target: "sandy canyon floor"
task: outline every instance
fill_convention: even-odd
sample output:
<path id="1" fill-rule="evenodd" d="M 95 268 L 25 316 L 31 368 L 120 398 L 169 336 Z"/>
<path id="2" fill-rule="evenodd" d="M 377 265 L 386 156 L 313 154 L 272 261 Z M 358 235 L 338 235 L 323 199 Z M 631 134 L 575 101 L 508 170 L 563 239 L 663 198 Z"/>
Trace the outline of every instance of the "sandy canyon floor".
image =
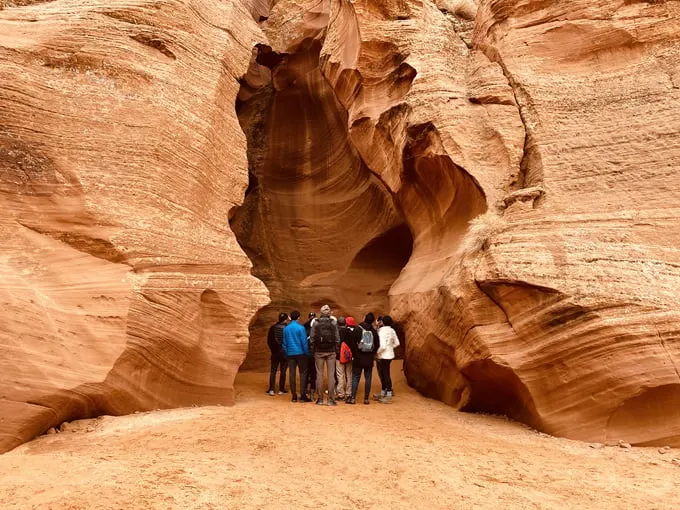
<path id="1" fill-rule="evenodd" d="M 63 433 L 43 436 L 0 457 L 0 509 L 83 509 L 362 508 L 428 508 L 546 508 L 661 509 L 680 508 L 680 450 L 659 453 L 658 448 L 595 448 L 587 444 L 549 437 L 502 418 L 458 413 L 407 388 L 398 366 L 392 368 L 397 381 L 395 403 L 332 407 L 291 403 L 288 396 L 269 397 L 264 394 L 266 374 L 241 373 L 237 381 L 237 404 L 233 407 L 192 408 L 73 422 Z"/>

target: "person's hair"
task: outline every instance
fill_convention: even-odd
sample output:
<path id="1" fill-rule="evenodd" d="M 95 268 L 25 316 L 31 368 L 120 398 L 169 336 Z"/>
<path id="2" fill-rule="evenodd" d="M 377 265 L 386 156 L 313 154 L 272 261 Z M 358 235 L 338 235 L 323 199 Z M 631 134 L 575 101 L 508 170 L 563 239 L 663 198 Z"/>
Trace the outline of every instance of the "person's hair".
<path id="1" fill-rule="evenodd" d="M 290 315 L 291 320 L 295 321 L 299 319 L 300 317 L 300 312 L 298 311 L 292 311 Z"/>
<path id="2" fill-rule="evenodd" d="M 387 315 L 382 318 L 383 325 L 388 326 L 392 326 L 393 324 L 393 319 L 388 315 Z"/>
<path id="3" fill-rule="evenodd" d="M 316 317 L 316 313 L 312 311 L 313 312 L 309 312 L 308 317 L 311 318 Z"/>
<path id="4" fill-rule="evenodd" d="M 375 321 L 375 317 L 373 313 L 371 312 L 369 312 L 365 317 L 365 322 L 369 324 L 371 324 Z"/>
<path id="5" fill-rule="evenodd" d="M 279 324 L 280 323 L 288 319 L 288 314 L 281 312 L 283 313 L 279 313 L 278 320 Z"/>
<path id="6" fill-rule="evenodd" d="M 377 319 L 378 322 L 382 322 L 384 317 L 383 316 L 379 316 Z"/>
<path id="7" fill-rule="evenodd" d="M 345 317 L 339 317 L 337 321 L 338 326 L 346 326 L 346 321 Z"/>

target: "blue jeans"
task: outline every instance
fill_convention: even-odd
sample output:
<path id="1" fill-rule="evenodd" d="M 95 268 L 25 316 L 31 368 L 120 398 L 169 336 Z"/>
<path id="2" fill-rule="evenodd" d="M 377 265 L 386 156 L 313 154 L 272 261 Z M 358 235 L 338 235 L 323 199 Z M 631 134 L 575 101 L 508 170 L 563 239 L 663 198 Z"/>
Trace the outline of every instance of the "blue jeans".
<path id="1" fill-rule="evenodd" d="M 352 370 L 352 393 L 351 391 L 352 398 L 356 398 L 356 396 L 361 376 L 363 370 L 365 381 L 364 394 L 364 398 L 368 399 L 370 395 L 370 390 L 372 379 L 372 374 L 373 366 L 364 368 L 354 366 Z"/>

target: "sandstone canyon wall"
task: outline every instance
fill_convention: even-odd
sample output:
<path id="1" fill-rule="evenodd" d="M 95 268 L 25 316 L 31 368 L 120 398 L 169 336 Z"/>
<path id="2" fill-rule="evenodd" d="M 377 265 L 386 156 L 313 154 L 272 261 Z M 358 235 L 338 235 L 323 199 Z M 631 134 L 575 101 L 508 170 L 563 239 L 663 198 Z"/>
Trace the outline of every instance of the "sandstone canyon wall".
<path id="1" fill-rule="evenodd" d="M 230 211 L 241 203 L 247 182 L 246 140 L 238 124 L 233 106 L 252 46 L 258 42 L 259 29 L 245 5 L 215 1 L 57 1 L 32 5 L 8 4 L 0 13 L 0 359 L 0 451 L 4 451 L 66 420 L 105 413 L 116 414 L 166 407 L 233 402 L 233 379 L 247 351 L 248 323 L 257 309 L 267 303 L 267 289 L 250 274 L 251 265 L 227 225 Z"/>
<path id="2" fill-rule="evenodd" d="M 268 45 L 259 47 L 245 83 L 239 117 L 249 139 L 252 191 L 236 217 L 235 232 L 273 296 L 263 327 L 281 307 L 329 301 L 351 313 L 386 305 L 384 296 L 362 286 L 380 264 L 353 265 L 364 246 L 405 225 L 411 232 L 390 251 L 411 254 L 397 280 L 391 283 L 402 256 L 393 258 L 394 270 L 380 282 L 389 286 L 389 306 L 408 334 L 407 375 L 412 386 L 461 409 L 505 413 L 547 432 L 590 441 L 678 444 L 680 440 L 678 307 L 678 185 L 675 173 L 678 161 L 678 2 L 487 1 L 483 2 L 306 2 L 280 0 L 263 24 Z M 264 359 L 263 330 L 254 337 L 249 357 L 255 364 Z M 357 208 L 361 193 L 372 194 L 371 208 Z M 347 295 L 348 280 L 356 293 Z"/>
<path id="3" fill-rule="evenodd" d="M 8 448 L 67 418 L 233 399 L 233 376 L 246 353 L 248 322 L 253 319 L 246 367 L 266 366 L 265 331 L 280 310 L 331 303 L 340 314 L 391 310 L 407 333 L 406 370 L 410 385 L 459 409 L 505 413 L 545 432 L 583 440 L 680 445 L 679 185 L 679 2 L 515 0 L 281 0 L 277 2 L 153 1 L 101 5 L 95 1 L 56 0 L 0 10 L 0 199 L 7 214 L 2 217 L 2 372 L 0 376 L 0 447 Z"/>

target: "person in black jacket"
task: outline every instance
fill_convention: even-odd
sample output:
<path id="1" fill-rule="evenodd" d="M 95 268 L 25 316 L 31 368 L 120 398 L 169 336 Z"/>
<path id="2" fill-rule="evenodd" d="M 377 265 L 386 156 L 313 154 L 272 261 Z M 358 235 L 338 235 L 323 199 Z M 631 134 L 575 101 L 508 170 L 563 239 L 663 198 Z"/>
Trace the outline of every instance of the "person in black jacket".
<path id="1" fill-rule="evenodd" d="M 316 391 L 316 371 L 313 352 L 310 346 L 310 355 L 308 359 L 307 381 L 304 390 L 307 391 L 307 387 L 309 387 L 309 391 L 307 393 L 312 400 Z M 311 327 L 313 322 L 316 318 L 316 312 L 309 312 L 308 319 L 304 324 L 308 339 L 308 342 L 310 339 Z"/>
<path id="2" fill-rule="evenodd" d="M 288 364 L 282 347 L 283 341 L 283 331 L 289 319 L 287 313 L 279 313 L 278 322 L 269 328 L 267 341 L 271 354 L 271 367 L 270 372 L 269 387 L 266 393 L 271 396 L 275 396 L 274 385 L 275 387 L 277 369 L 280 369 L 279 388 L 278 394 L 280 395 L 288 393 L 285 387 L 286 372 Z"/>
<path id="3" fill-rule="evenodd" d="M 364 395 L 364 404 L 368 405 L 372 380 L 373 360 L 379 346 L 379 340 L 378 335 L 373 326 L 376 317 L 372 313 L 368 313 L 365 318 L 364 322 L 357 326 L 353 318 L 349 316 L 346 320 L 347 325 L 351 332 L 351 341 L 348 345 L 352 351 L 353 355 L 352 382 L 351 398 L 346 402 L 349 404 L 356 404 L 356 396 L 362 372 L 363 371 L 365 380 Z M 371 332 L 373 344 L 371 348 L 367 350 L 362 345 L 362 339 L 365 332 Z"/>

